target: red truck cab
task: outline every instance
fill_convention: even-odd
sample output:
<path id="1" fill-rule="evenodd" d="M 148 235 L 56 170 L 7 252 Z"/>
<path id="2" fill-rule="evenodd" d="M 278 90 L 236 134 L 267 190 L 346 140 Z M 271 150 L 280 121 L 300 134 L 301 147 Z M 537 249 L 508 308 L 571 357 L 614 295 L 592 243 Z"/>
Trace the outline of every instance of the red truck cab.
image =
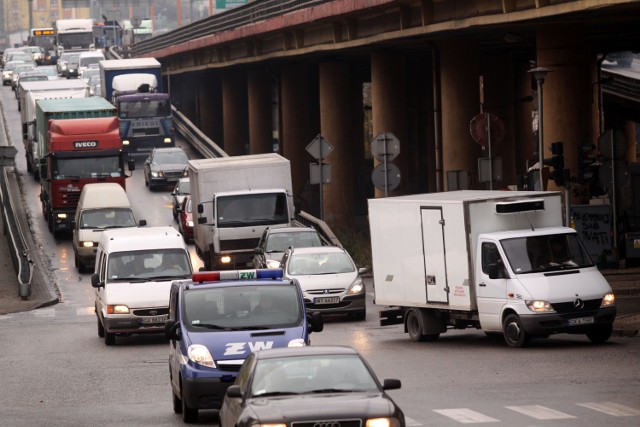
<path id="1" fill-rule="evenodd" d="M 122 148 L 119 123 L 117 117 L 107 117 L 103 118 L 93 118 L 50 120 L 48 126 L 48 145 L 45 159 L 47 176 L 41 177 L 41 200 L 45 218 L 48 222 L 49 229 L 55 236 L 59 231 L 72 230 L 73 220 L 82 189 L 87 183 L 106 182 L 115 182 L 125 187 L 125 158 Z M 131 161 L 128 169 L 133 170 Z"/>

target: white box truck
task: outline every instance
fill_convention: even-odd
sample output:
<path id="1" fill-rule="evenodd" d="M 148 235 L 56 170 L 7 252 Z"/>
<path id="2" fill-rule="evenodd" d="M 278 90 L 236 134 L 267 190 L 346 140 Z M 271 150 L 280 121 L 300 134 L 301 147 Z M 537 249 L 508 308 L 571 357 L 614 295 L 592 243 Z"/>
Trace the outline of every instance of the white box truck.
<path id="1" fill-rule="evenodd" d="M 295 216 L 292 193 L 290 161 L 275 153 L 191 160 L 188 167 L 190 179 L 192 203 L 194 207 L 194 240 L 197 253 L 203 261 L 206 269 L 231 269 L 250 268 L 254 251 L 265 228 L 291 225 Z"/>
<path id="2" fill-rule="evenodd" d="M 369 200 L 369 216 L 376 305 L 392 306 L 380 312 L 381 325 L 402 324 L 412 340 L 435 340 L 449 328 L 462 329 L 471 327 L 481 329 L 489 335 L 501 333 L 510 347 L 524 347 L 532 337 L 544 337 L 558 333 L 586 334 L 592 342 L 604 342 L 610 337 L 616 310 L 613 291 L 589 256 L 576 231 L 562 225 L 561 193 L 554 192 L 453 191 L 440 193 L 403 196 Z"/>

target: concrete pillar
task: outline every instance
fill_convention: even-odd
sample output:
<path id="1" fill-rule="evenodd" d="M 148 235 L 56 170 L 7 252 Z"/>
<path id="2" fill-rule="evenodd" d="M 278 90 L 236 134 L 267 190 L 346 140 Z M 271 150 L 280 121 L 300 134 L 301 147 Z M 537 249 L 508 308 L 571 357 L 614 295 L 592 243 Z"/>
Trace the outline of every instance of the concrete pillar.
<path id="1" fill-rule="evenodd" d="M 355 136 L 354 127 L 362 123 L 353 123 L 351 111 L 349 67 L 347 63 L 330 62 L 320 64 L 319 69 L 320 111 L 321 134 L 335 148 L 325 162 L 331 164 L 332 170 L 332 182 L 323 186 L 323 219 L 332 226 L 345 227 L 349 225 L 353 219 L 354 177 L 353 173 Z"/>
<path id="2" fill-rule="evenodd" d="M 637 162 L 636 155 L 636 146 L 637 134 L 636 136 L 637 125 L 634 121 L 628 120 L 625 123 L 625 128 L 624 130 L 627 137 L 627 143 L 626 162 Z"/>
<path id="3" fill-rule="evenodd" d="M 446 40 L 439 43 L 441 71 L 442 142 L 442 165 L 445 190 L 448 190 L 447 172 L 459 170 L 468 171 L 471 183 L 477 182 L 477 159 L 482 155 L 481 148 L 470 136 L 469 127 L 470 120 L 479 113 L 479 75 L 475 51 L 469 39 Z M 476 185 L 471 185 L 470 188 L 481 188 Z"/>
<path id="4" fill-rule="evenodd" d="M 487 113 L 497 115 L 503 123 L 505 131 L 501 141 L 494 140 L 492 144 L 492 157 L 502 157 L 502 180 L 493 184 L 493 190 L 516 184 L 516 146 L 514 120 L 514 73 L 513 60 L 510 54 L 502 54 L 483 58 L 483 66 L 482 70 L 483 80 L 484 102 L 483 111 Z M 482 157 L 488 157 L 488 149 L 482 152 Z M 489 188 L 489 184 L 485 184 L 485 188 Z"/>
<path id="5" fill-rule="evenodd" d="M 224 142 L 224 150 L 230 155 L 242 155 L 248 153 L 248 143 L 249 139 L 248 126 L 247 92 L 246 79 L 245 75 L 237 70 L 231 69 L 224 72 L 222 79 L 223 122 Z"/>
<path id="6" fill-rule="evenodd" d="M 219 75 L 216 71 L 208 70 L 199 76 L 198 84 L 199 115 L 199 129 L 214 142 L 222 147 L 223 143 L 223 138 L 221 90 Z"/>
<path id="7" fill-rule="evenodd" d="M 547 75 L 543 88 L 543 158 L 551 158 L 551 142 L 562 141 L 564 148 L 565 168 L 569 168 L 572 176 L 577 176 L 577 143 L 593 142 L 592 111 L 591 93 L 592 89 L 591 80 L 592 68 L 596 66 L 595 57 L 590 58 L 582 26 L 574 25 L 550 26 L 537 31 L 537 66 L 547 68 L 552 71 Z M 588 192 L 572 192 L 572 203 L 588 203 Z M 547 189 L 557 189 L 554 183 L 550 181 Z"/>
<path id="8" fill-rule="evenodd" d="M 387 195 L 396 195 L 406 193 L 408 174 L 408 160 L 412 153 L 408 152 L 408 139 L 406 114 L 407 110 L 406 81 L 406 59 L 403 54 L 384 52 L 376 52 L 371 54 L 372 113 L 372 125 L 374 139 L 379 133 L 392 132 L 400 140 L 400 153 L 393 163 L 400 169 L 401 179 L 399 187 Z M 376 197 L 384 197 L 384 191 L 376 190 Z"/>
<path id="9" fill-rule="evenodd" d="M 248 96 L 249 143 L 249 152 L 253 154 L 273 152 L 273 147 L 272 104 L 272 88 L 274 81 L 272 77 L 263 69 L 254 69 L 248 72 L 247 80 Z"/>
<path id="10" fill-rule="evenodd" d="M 318 109 L 312 105 L 312 100 L 318 101 L 310 84 L 311 78 L 311 70 L 304 66 L 293 66 L 282 69 L 280 75 L 281 132 L 282 155 L 291 161 L 291 165 L 294 195 L 297 208 L 301 209 L 317 216 L 319 215 L 319 204 L 317 186 L 309 185 L 309 164 L 315 160 L 306 152 L 305 148 L 319 132 L 319 128 L 314 125 L 313 113 Z"/>

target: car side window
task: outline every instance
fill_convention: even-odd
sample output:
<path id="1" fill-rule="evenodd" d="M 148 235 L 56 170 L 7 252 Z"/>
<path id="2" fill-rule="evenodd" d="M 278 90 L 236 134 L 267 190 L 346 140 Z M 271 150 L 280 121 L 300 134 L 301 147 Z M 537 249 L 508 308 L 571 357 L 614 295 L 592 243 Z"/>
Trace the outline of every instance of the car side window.
<path id="1" fill-rule="evenodd" d="M 482 272 L 488 275 L 491 266 L 497 267 L 497 270 L 503 274 L 504 270 L 504 263 L 502 259 L 498 249 L 495 243 L 491 242 L 483 242 L 481 247 L 482 255 Z"/>

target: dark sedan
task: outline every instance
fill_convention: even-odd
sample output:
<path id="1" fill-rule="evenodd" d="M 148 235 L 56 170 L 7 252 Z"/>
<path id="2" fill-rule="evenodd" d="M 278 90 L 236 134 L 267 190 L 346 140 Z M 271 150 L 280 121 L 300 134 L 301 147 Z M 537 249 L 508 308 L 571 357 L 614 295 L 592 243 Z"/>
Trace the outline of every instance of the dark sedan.
<path id="1" fill-rule="evenodd" d="M 372 370 L 358 352 L 349 347 L 327 346 L 311 346 L 298 348 L 284 348 L 256 351 L 246 359 L 234 384 L 228 388 L 220 413 L 220 427 L 239 427 L 259 425 L 276 425 L 285 427 L 318 425 L 376 427 L 404 427 L 405 423 L 403 412 L 387 394 L 386 390 L 398 389 L 402 385 L 398 379 L 386 379 L 381 385 Z"/>
<path id="2" fill-rule="evenodd" d="M 144 170 L 145 185 L 151 190 L 161 186 L 174 185 L 180 178 L 188 176 L 187 167 L 188 157 L 184 151 L 178 147 L 168 147 L 166 148 L 157 148 L 153 149 L 145 161 Z"/>

